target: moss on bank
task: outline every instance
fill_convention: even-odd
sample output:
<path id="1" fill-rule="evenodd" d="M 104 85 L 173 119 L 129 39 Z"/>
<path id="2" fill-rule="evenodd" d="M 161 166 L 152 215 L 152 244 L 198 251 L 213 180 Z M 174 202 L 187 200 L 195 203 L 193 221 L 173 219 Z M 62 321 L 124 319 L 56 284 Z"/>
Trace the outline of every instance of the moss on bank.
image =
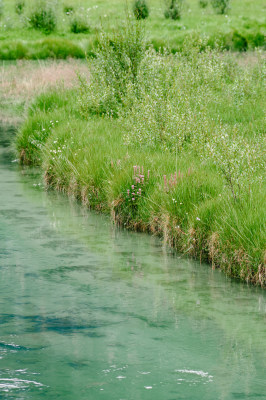
<path id="1" fill-rule="evenodd" d="M 42 166 L 47 186 L 75 196 L 89 207 L 112 215 L 116 222 L 130 229 L 149 232 L 158 235 L 181 253 L 209 262 L 213 268 L 219 267 L 228 275 L 263 287 L 266 283 L 265 252 L 265 226 L 262 188 L 258 185 L 253 188 L 251 194 L 235 202 L 225 188 L 224 182 L 212 162 L 203 163 L 197 152 L 189 149 L 177 155 L 173 152 L 153 150 L 146 147 L 138 148 L 124 146 L 125 128 L 121 121 L 104 117 L 91 116 L 86 120 L 81 118 L 77 108 L 77 91 L 64 91 L 49 92 L 40 96 L 31 107 L 28 118 L 18 134 L 16 144 L 22 162 Z"/>

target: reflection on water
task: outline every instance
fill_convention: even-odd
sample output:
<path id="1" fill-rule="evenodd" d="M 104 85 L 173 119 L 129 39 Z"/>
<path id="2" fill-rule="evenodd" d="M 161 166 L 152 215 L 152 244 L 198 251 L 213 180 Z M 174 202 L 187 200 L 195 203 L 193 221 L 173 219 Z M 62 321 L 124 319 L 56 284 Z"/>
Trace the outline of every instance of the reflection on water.
<path id="1" fill-rule="evenodd" d="M 236 399 L 264 399 L 266 391 L 265 380 L 266 339 L 265 330 L 266 305 L 264 292 L 258 288 L 248 287 L 230 280 L 218 271 L 213 271 L 207 266 L 181 258 L 169 249 L 162 247 L 158 239 L 117 229 L 110 223 L 109 218 L 90 213 L 75 202 L 57 193 L 45 193 L 39 173 L 28 168 L 20 172 L 6 147 L 0 150 L 0 348 L 0 398 L 7 399 L 117 400 Z"/>

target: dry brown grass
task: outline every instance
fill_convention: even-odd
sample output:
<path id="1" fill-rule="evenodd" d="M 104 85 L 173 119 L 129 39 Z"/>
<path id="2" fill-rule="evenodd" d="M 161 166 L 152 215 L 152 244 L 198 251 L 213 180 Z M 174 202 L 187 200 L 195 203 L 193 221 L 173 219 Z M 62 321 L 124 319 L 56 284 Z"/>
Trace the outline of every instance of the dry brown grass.
<path id="1" fill-rule="evenodd" d="M 52 87 L 58 85 L 66 87 L 71 87 L 77 85 L 77 72 L 82 73 L 87 73 L 88 69 L 85 61 L 78 60 L 56 61 L 27 61 L 23 60 L 15 63 L 3 63 L 0 67 L 0 121 L 5 122 L 19 122 L 23 116 L 25 110 L 35 95 Z"/>

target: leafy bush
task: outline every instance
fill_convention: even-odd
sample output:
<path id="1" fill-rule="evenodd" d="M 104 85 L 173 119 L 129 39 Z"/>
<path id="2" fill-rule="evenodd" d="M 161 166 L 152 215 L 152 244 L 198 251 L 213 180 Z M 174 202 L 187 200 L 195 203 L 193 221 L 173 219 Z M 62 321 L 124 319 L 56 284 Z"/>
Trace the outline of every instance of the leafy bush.
<path id="1" fill-rule="evenodd" d="M 69 57 L 76 58 L 85 58 L 85 51 L 79 44 L 69 40 L 60 38 L 54 38 L 50 37 L 42 40 L 34 41 L 23 41 L 15 40 L 5 41 L 0 47 L 0 59 L 5 60 L 28 59 L 44 59 L 48 58 L 65 59 Z M 88 55 L 90 50 L 88 47 L 87 53 Z"/>
<path id="2" fill-rule="evenodd" d="M 177 20 L 181 18 L 181 12 L 182 4 L 182 0 L 167 0 L 166 3 L 167 8 L 166 9 L 164 13 L 165 17 L 165 18 L 169 19 L 168 18 L 175 20 Z"/>
<path id="3" fill-rule="evenodd" d="M 41 30 L 48 34 L 52 32 L 56 29 L 56 15 L 54 10 L 50 5 L 45 3 L 44 1 L 39 1 L 41 2 L 38 2 L 34 10 L 32 11 L 28 20 L 31 27 L 35 29 Z"/>
<path id="4" fill-rule="evenodd" d="M 215 52 L 211 53 L 208 48 L 203 52 L 204 43 L 200 43 L 191 44 L 187 43 L 184 48 L 183 53 L 174 55 L 165 53 L 156 54 L 153 50 L 148 51 L 141 65 L 140 73 L 138 77 L 139 93 L 126 119 L 129 134 L 125 139 L 128 144 L 132 143 L 137 146 L 142 145 L 150 147 L 179 151 L 190 143 L 195 143 L 196 146 L 205 141 L 205 136 L 212 133 L 213 123 L 208 118 L 206 110 L 206 102 L 203 102 L 202 94 L 203 86 L 206 98 L 210 90 L 219 90 L 220 85 L 224 85 L 224 78 L 220 76 L 227 76 L 225 65 L 219 62 L 219 55 Z"/>
<path id="5" fill-rule="evenodd" d="M 63 10 L 66 15 L 70 15 L 73 14 L 74 10 L 74 7 L 70 5 L 65 5 L 63 9 Z"/>
<path id="6" fill-rule="evenodd" d="M 213 8 L 217 14 L 224 14 L 228 11 L 229 5 L 230 0 L 211 0 L 211 3 Z"/>
<path id="7" fill-rule="evenodd" d="M 22 0 L 18 0 L 15 5 L 15 12 L 19 15 L 21 15 L 24 11 L 25 3 L 26 2 Z"/>
<path id="8" fill-rule="evenodd" d="M 79 33 L 85 33 L 90 31 L 90 27 L 86 18 L 82 16 L 78 15 L 75 15 L 72 19 L 70 24 L 70 28 L 71 32 L 76 34 Z"/>
<path id="9" fill-rule="evenodd" d="M 207 143 L 206 148 L 206 157 L 211 158 L 216 166 L 218 171 L 224 178 L 229 188 L 235 202 L 243 193 L 250 192 L 252 185 L 259 182 L 263 179 L 263 174 L 257 173 L 265 170 L 265 160 L 264 156 L 265 142 L 265 138 L 263 144 L 263 138 L 250 142 L 245 139 L 240 137 L 239 132 L 235 132 L 234 136 L 230 137 L 225 128 L 220 130 L 218 135 L 212 137 L 212 140 Z"/>
<path id="10" fill-rule="evenodd" d="M 186 43 L 183 52 L 178 54 L 156 53 L 152 50 L 148 51 L 143 59 L 138 77 L 138 96 L 135 96 L 130 109 L 124 111 L 124 122 L 127 133 L 124 138 L 126 145 L 141 148 L 145 147 L 155 150 L 166 150 L 177 154 L 187 150 L 195 152 L 202 157 L 203 162 L 207 163 L 211 160 L 229 188 L 233 199 L 237 200 L 242 194 L 246 195 L 252 186 L 262 179 L 264 167 L 262 148 L 266 149 L 261 137 L 252 143 L 247 138 L 243 137 L 243 126 L 238 123 L 238 115 L 242 114 L 242 121 L 247 107 L 252 108 L 251 104 L 258 104 L 257 99 L 262 96 L 260 87 L 262 83 L 263 69 L 262 65 L 252 71 L 246 70 L 234 63 L 229 56 L 222 58 L 219 51 L 212 51 L 200 41 L 194 44 Z M 226 116 L 229 104 L 235 109 L 235 116 Z M 225 100 L 221 106 L 221 87 Z M 224 121 L 218 115 L 224 113 Z"/>
<path id="11" fill-rule="evenodd" d="M 234 31 L 232 37 L 232 45 L 233 49 L 240 51 L 246 51 L 248 48 L 248 42 L 246 38 L 242 35 L 236 31 Z"/>
<path id="12" fill-rule="evenodd" d="M 0 0 L 0 19 L 3 15 L 4 11 L 4 7 L 3 0 Z"/>
<path id="13" fill-rule="evenodd" d="M 117 116 L 122 105 L 127 99 L 127 95 L 131 90 L 136 91 L 138 76 L 141 62 L 145 55 L 145 45 L 143 27 L 138 21 L 134 22 L 129 19 L 127 25 L 115 32 L 110 34 L 102 32 L 98 39 L 98 47 L 96 51 L 96 57 L 91 66 L 90 82 L 88 84 L 85 79 L 81 78 L 80 95 L 81 112 L 86 117 L 90 111 L 99 114 L 106 114 L 110 116 Z"/>
<path id="14" fill-rule="evenodd" d="M 135 16 L 137 20 L 146 19 L 149 15 L 149 10 L 147 5 L 146 0 L 135 0 L 133 7 L 133 11 Z"/>
<path id="15" fill-rule="evenodd" d="M 208 0 L 199 0 L 199 4 L 200 8 L 206 8 L 208 5 Z"/>
<path id="16" fill-rule="evenodd" d="M 67 59 L 68 57 L 77 58 L 85 58 L 85 53 L 83 49 L 79 45 L 72 41 L 64 39 L 58 38 L 47 38 L 41 41 L 35 42 L 35 46 L 34 51 L 32 58 L 37 59 L 54 58 L 63 59 Z"/>

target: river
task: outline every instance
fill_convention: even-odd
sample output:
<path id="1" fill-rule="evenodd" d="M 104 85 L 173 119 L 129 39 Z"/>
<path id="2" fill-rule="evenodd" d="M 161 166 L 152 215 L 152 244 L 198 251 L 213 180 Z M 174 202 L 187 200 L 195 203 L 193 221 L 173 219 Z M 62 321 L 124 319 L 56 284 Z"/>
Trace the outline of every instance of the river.
<path id="1" fill-rule="evenodd" d="M 1 127 L 0 136 L 0 399 L 28 400 L 32 399 L 93 400 L 201 400 L 266 399 L 265 365 L 266 355 L 266 334 L 265 330 L 266 300 L 265 291 L 229 279 L 221 272 L 182 257 L 162 245 L 159 239 L 143 234 L 132 233 L 115 227 L 107 217 L 89 211 L 67 196 L 45 190 L 40 173 L 32 168 L 20 168 L 8 149 L 13 130 Z"/>

